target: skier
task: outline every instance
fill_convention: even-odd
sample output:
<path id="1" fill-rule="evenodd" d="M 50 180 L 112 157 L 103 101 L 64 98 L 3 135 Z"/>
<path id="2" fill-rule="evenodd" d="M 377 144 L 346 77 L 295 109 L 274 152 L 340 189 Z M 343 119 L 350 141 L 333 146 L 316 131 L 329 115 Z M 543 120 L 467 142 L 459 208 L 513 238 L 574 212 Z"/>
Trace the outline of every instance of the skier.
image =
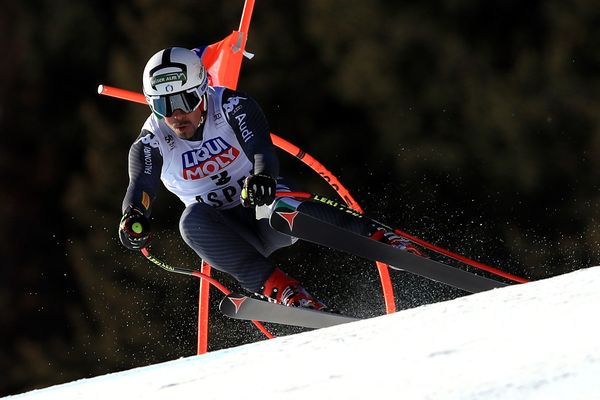
<path id="1" fill-rule="evenodd" d="M 276 250 L 293 244 L 296 239 L 278 232 L 271 228 L 267 219 L 257 219 L 257 213 L 267 213 L 277 191 L 289 190 L 279 181 L 279 163 L 271 140 L 267 120 L 257 103 L 244 93 L 217 86 L 209 86 L 207 72 L 196 52 L 185 48 L 174 47 L 161 50 L 149 59 L 143 73 L 143 90 L 152 112 L 143 125 L 140 134 L 129 150 L 129 184 L 122 205 L 123 214 L 119 226 L 119 234 L 122 244 L 132 250 L 138 250 L 148 245 L 151 238 L 149 219 L 160 181 L 187 206 L 181 215 L 179 227 L 183 240 L 203 259 L 217 269 L 234 277 L 244 289 L 285 305 L 305 307 L 321 310 L 327 308 L 322 302 L 307 292 L 299 282 L 286 274 L 269 260 L 268 256 Z"/>

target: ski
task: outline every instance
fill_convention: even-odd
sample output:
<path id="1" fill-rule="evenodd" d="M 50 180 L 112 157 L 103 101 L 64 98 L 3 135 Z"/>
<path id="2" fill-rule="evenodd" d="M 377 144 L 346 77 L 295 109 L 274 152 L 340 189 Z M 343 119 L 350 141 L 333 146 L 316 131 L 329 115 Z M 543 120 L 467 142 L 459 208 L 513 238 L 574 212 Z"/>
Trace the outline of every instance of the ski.
<path id="1" fill-rule="evenodd" d="M 270 218 L 270 223 L 273 228 L 283 233 L 314 243 L 374 261 L 379 261 L 388 264 L 391 268 L 406 271 L 469 292 L 474 293 L 507 286 L 508 284 L 471 273 L 439 262 L 426 257 L 416 255 L 332 224 L 301 211 L 303 202 L 296 202 L 284 201 L 277 204 Z M 328 212 L 332 214 L 339 213 L 350 213 L 353 217 L 369 219 L 363 215 L 345 208 L 338 209 L 333 205 Z M 368 219 L 375 226 L 380 226 L 386 229 L 390 228 L 376 221 Z"/>
<path id="2" fill-rule="evenodd" d="M 358 319 L 337 314 L 305 308 L 295 307 L 290 307 L 279 304 L 253 298 L 240 294 L 235 293 L 227 295 L 223 298 L 219 306 L 219 310 L 225 315 L 232 318 L 246 320 L 254 320 L 266 322 L 310 328 L 322 328 L 354 321 Z"/>

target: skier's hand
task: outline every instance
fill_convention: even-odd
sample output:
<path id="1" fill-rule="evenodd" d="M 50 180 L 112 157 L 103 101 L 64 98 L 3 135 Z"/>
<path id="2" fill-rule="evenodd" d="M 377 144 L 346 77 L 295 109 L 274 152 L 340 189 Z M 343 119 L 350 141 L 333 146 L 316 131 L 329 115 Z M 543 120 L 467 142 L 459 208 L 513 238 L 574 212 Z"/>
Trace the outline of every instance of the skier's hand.
<path id="1" fill-rule="evenodd" d="M 134 208 L 132 208 L 123 215 L 119 225 L 119 236 L 121 241 L 124 246 L 131 250 L 139 250 L 148 245 L 150 241 L 150 225 L 149 221 L 142 212 Z"/>
<path id="2" fill-rule="evenodd" d="M 267 175 L 259 174 L 257 175 L 252 175 L 246 178 L 240 196 L 242 204 L 245 207 L 267 205 L 273 202 L 275 198 L 277 180 Z"/>

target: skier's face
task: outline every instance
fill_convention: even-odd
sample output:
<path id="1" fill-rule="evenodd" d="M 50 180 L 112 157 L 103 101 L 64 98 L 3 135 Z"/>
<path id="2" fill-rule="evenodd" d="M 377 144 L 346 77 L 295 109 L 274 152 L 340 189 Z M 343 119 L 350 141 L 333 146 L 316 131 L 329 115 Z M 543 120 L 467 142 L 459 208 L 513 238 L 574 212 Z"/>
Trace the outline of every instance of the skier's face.
<path id="1" fill-rule="evenodd" d="M 173 112 L 172 116 L 164 118 L 166 123 L 174 132 L 177 136 L 183 139 L 189 139 L 193 137 L 202 120 L 203 107 L 199 107 L 189 113 L 184 113 L 182 110 L 178 109 Z"/>

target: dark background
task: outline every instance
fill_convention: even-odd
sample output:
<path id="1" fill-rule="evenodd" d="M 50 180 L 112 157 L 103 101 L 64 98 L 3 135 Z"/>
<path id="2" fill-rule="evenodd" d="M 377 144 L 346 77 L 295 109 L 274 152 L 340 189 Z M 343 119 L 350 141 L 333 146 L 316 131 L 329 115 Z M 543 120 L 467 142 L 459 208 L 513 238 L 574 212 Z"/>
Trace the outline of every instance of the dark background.
<path id="1" fill-rule="evenodd" d="M 427 2 L 310 0 L 294 1 L 257 0 L 247 48 L 256 58 L 244 61 L 238 88 L 252 95 L 263 107 L 273 131 L 309 152 L 340 178 L 369 215 L 450 250 L 535 280 L 599 264 L 600 64 L 600 11 L 595 1 L 431 1 Z M 0 343 L 0 396 L 195 354 L 197 281 L 156 269 L 140 255 L 121 248 L 117 236 L 121 202 L 127 183 L 127 152 L 148 112 L 147 107 L 97 95 L 96 88 L 101 83 L 141 92 L 141 74 L 147 59 L 159 49 L 175 45 L 189 47 L 216 42 L 238 28 L 243 1 L 127 1 L 79 2 L 42 0 L 4 3 L 0 19 L 3 54 L 0 61 L 0 160 L 2 179 L 0 218 L 1 236 Z M 351 315 L 365 317 L 384 313 L 376 271 L 367 261 L 300 243 L 275 255 L 274 259 L 323 299 Z M 176 265 L 195 268 L 200 262 L 182 242 L 175 227 L 183 206 L 163 189 L 155 206 L 155 252 Z M 392 272 L 400 309 L 453 298 L 465 293 L 396 271 Z M 262 339 L 252 325 L 218 318 L 214 311 L 218 297 L 213 295 L 210 350 Z M 335 196 L 326 184 L 299 162 L 281 152 L 284 169 L 304 190 Z M 236 285 L 221 273 L 216 276 L 233 289 Z M 275 327 L 283 335 L 292 331 Z"/>

